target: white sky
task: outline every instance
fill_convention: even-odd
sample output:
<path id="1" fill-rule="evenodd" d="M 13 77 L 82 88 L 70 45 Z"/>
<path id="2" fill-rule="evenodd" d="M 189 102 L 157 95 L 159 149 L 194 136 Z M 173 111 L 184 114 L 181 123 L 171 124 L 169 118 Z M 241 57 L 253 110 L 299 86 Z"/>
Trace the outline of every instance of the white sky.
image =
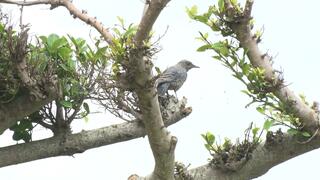
<path id="1" fill-rule="evenodd" d="M 155 64 L 163 69 L 183 59 L 188 59 L 202 68 L 191 70 L 187 81 L 178 93 L 178 97 L 187 96 L 188 104 L 193 107 L 193 113 L 185 119 L 169 128 L 172 134 L 178 137 L 178 143 L 176 151 L 176 160 L 181 161 L 194 167 L 207 163 L 209 155 L 203 145 L 203 141 L 199 134 L 211 131 L 221 139 L 228 137 L 234 140 L 238 137 L 243 137 L 243 132 L 252 121 L 261 126 L 264 121 L 264 117 L 255 111 L 253 107 L 248 109 L 243 108 L 250 100 L 239 91 L 245 88 L 230 75 L 229 71 L 218 62 L 210 58 L 213 54 L 195 52 L 201 43 L 195 40 L 199 30 L 205 32 L 210 30 L 200 24 L 190 21 L 185 12 L 185 8 L 197 4 L 200 10 L 205 10 L 213 0 L 172 0 L 161 14 L 154 27 L 157 35 L 161 36 L 169 25 L 168 31 L 160 43 L 163 49 L 157 56 Z M 319 13 L 320 1 L 314 0 L 285 0 L 279 1 L 275 0 L 261 1 L 256 0 L 253 13 L 257 23 L 256 27 L 265 27 L 262 46 L 272 54 L 278 56 L 274 59 L 276 68 L 284 70 L 285 80 L 296 93 L 304 93 L 308 100 L 319 100 L 318 95 L 320 91 L 317 80 L 320 74 L 317 51 L 320 38 Z M 72 157 L 55 157 L 7 167 L 0 169 L 1 179 L 12 180 L 24 178 L 36 180 L 73 179 L 125 179 L 132 174 L 147 175 L 153 170 L 153 158 L 146 138 L 140 138 L 135 140 L 90 150 Z M 25 7 L 24 22 L 32 24 L 31 30 L 33 34 L 42 35 L 47 35 L 51 33 L 64 34 L 69 33 L 75 36 L 87 38 L 90 31 L 89 27 L 78 20 L 73 19 L 63 7 L 50 11 L 48 6 Z M 122 16 L 127 23 L 137 23 L 140 19 L 143 7 L 143 0 L 110 0 L 106 1 L 90 0 L 73 0 L 79 7 L 85 9 L 90 15 L 95 16 L 108 27 L 112 27 L 117 21 L 115 16 Z M 316 150 L 279 165 L 272 169 L 258 180 L 285 179 L 297 180 L 302 179 L 315 179 L 318 175 L 318 163 L 320 159 L 320 151 Z M 112 116 L 101 114 L 95 114 L 90 117 L 89 123 L 77 122 L 73 131 L 96 128 L 117 121 Z M 11 138 L 11 132 L 6 132 L 0 139 L 0 146 L 6 146 Z M 18 9 L 14 6 L 3 6 L 8 11 L 13 8 Z M 210 33 L 212 39 L 218 39 L 217 34 Z M 17 17 L 17 11 L 11 11 L 12 17 Z M 37 134 L 43 134 L 43 130 L 38 130 Z M 92 29 L 90 33 L 96 33 Z M 303 170 L 309 171 L 304 174 Z"/>

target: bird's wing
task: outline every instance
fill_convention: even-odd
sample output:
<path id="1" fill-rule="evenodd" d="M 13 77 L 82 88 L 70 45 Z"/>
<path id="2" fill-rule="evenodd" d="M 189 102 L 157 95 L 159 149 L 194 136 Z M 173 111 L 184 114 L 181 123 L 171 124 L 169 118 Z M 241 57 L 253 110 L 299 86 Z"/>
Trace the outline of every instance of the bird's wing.
<path id="1" fill-rule="evenodd" d="M 163 83 L 170 82 L 174 81 L 177 77 L 178 75 L 179 77 L 179 71 L 174 67 L 170 67 L 164 71 L 157 80 L 157 86 Z"/>
<path id="2" fill-rule="evenodd" d="M 175 81 L 174 80 L 177 76 L 177 70 L 173 67 L 169 67 L 171 68 L 166 69 L 160 76 L 156 81 L 155 86 L 157 89 L 158 95 L 160 96 L 164 96 L 166 92 L 167 92 L 171 82 Z"/>

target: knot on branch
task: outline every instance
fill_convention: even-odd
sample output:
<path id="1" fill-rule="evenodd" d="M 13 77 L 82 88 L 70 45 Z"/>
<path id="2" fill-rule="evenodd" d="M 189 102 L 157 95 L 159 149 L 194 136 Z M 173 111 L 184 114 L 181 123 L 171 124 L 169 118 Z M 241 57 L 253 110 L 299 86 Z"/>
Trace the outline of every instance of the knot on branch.
<path id="1" fill-rule="evenodd" d="M 123 66 L 127 73 L 127 77 L 126 79 L 131 82 L 131 86 L 135 89 L 149 89 L 153 87 L 152 81 L 153 80 L 146 77 L 152 77 L 152 69 L 153 67 L 152 58 L 158 51 L 159 53 L 159 48 L 155 46 L 151 46 L 145 45 L 144 46 L 128 48 L 128 56 L 127 61 L 124 61 L 120 64 Z"/>
<path id="2" fill-rule="evenodd" d="M 30 93 L 31 100 L 36 101 L 47 98 L 50 93 L 52 93 L 55 86 L 57 82 L 56 76 L 52 76 L 52 74 L 50 71 L 46 72 L 39 72 L 35 69 L 39 68 L 34 66 L 30 63 L 30 58 L 35 58 L 37 52 L 37 47 L 30 46 L 28 43 L 28 28 L 25 28 L 18 34 L 13 31 L 12 27 L 10 27 L 4 32 L 8 35 L 7 38 L 3 37 L 4 42 L 7 42 L 7 49 L 9 54 L 8 59 L 8 63 L 6 68 L 11 68 L 13 71 L 13 76 L 19 80 L 17 86 L 23 87 L 28 90 L 29 95 Z M 8 67 L 11 63 L 13 67 Z"/>
<path id="3" fill-rule="evenodd" d="M 129 176 L 128 179 L 129 180 L 140 180 L 145 179 L 140 177 L 136 174 L 133 174 Z"/>
<path id="4" fill-rule="evenodd" d="M 282 129 L 280 129 L 275 132 L 269 131 L 268 132 L 266 136 L 266 139 L 265 146 L 268 150 L 269 149 L 275 145 L 281 144 L 282 143 L 284 139 L 284 135 L 282 131 L 280 130 Z"/>
<path id="5" fill-rule="evenodd" d="M 257 138 L 256 130 L 252 126 L 252 122 L 249 127 L 245 132 L 245 139 L 241 142 L 237 141 L 234 145 L 229 139 L 225 139 L 225 142 L 221 145 L 214 145 L 215 139 L 214 134 L 208 133 L 202 135 L 207 142 L 205 145 L 207 149 L 210 153 L 212 157 L 210 164 L 211 166 L 219 168 L 224 171 L 228 172 L 229 171 L 236 171 L 242 168 L 245 164 L 251 157 L 252 153 L 256 148 L 260 142 L 259 140 L 260 136 Z M 250 135 L 252 132 L 252 136 Z"/>
<path id="6" fill-rule="evenodd" d="M 188 169 L 190 165 L 190 164 L 187 166 L 180 162 L 175 162 L 175 171 L 174 173 L 175 179 L 182 180 L 194 180 L 194 178 L 188 173 Z"/>
<path id="7" fill-rule="evenodd" d="M 50 1 L 51 7 L 50 5 L 50 10 L 52 10 L 64 4 L 66 2 L 64 1 L 68 1 L 70 0 L 52 0 Z"/>
<path id="8" fill-rule="evenodd" d="M 162 119 L 163 117 L 164 121 L 170 118 L 176 114 L 178 111 L 180 116 L 185 117 L 189 115 L 192 111 L 192 108 L 190 107 L 186 108 L 187 100 L 184 96 L 183 99 L 179 101 L 175 96 L 171 95 L 164 97 L 159 97 L 159 102 L 160 108 L 162 115 Z"/>
<path id="9" fill-rule="evenodd" d="M 72 146 L 68 145 L 65 143 L 66 144 L 62 144 L 63 150 L 62 150 L 64 155 L 72 156 L 77 153 L 83 153 L 85 151 L 82 147 L 76 146 Z"/>
<path id="10" fill-rule="evenodd" d="M 257 144 L 253 142 L 246 141 L 242 141 L 244 142 L 233 144 L 228 144 L 225 148 L 214 154 L 213 153 L 213 158 L 210 164 L 223 170 L 224 171 L 236 171 L 243 167 L 246 162 L 251 158 L 251 155 L 254 149 L 256 148 Z"/>

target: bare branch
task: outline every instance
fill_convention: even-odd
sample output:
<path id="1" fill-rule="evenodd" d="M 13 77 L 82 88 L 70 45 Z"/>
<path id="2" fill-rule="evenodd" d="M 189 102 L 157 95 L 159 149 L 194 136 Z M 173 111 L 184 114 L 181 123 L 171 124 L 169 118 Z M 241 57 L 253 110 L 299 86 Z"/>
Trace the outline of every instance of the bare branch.
<path id="1" fill-rule="evenodd" d="M 255 2 L 252 0 L 246 0 L 246 2 L 244 12 L 244 16 L 248 18 L 250 18 L 253 4 Z"/>
<path id="2" fill-rule="evenodd" d="M 78 18 L 89 25 L 95 28 L 104 38 L 109 44 L 112 44 L 113 35 L 103 26 L 101 22 L 99 22 L 96 18 L 92 17 L 91 17 L 84 11 L 77 9 L 75 5 L 69 0 L 45 0 L 25 1 L 3 0 L 0 0 L 0 3 L 14 4 L 19 5 L 28 6 L 44 4 L 48 4 L 51 5 L 51 9 L 53 9 L 59 6 L 63 6 L 68 9 L 70 13 L 74 18 Z"/>
<path id="3" fill-rule="evenodd" d="M 139 25 L 138 30 L 136 34 L 134 39 L 135 43 L 138 47 L 142 45 L 143 41 L 148 37 L 154 23 L 162 10 L 170 0 L 153 0 L 148 2 L 145 7 L 147 8 L 147 9 L 144 14 Z"/>

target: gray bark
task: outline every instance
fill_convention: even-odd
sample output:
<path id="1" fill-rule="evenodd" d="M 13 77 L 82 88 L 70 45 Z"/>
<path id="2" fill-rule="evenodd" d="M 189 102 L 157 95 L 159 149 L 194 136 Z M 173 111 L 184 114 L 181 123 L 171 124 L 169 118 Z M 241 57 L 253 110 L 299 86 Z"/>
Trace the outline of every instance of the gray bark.
<path id="1" fill-rule="evenodd" d="M 63 136 L 57 136 L 50 138 L 37 141 L 4 147 L 0 147 L 0 167 L 12 165 L 22 163 L 40 159 L 58 156 L 68 155 L 72 155 L 76 153 L 81 153 L 91 148 L 95 148 L 120 142 L 126 141 L 145 136 L 146 134 L 143 124 L 140 120 L 134 120 L 136 121 L 118 124 L 105 127 L 93 130 L 87 131 L 83 131 L 79 133 L 73 134 L 67 134 Z M 177 122 L 187 116 L 192 112 L 191 108 L 185 108 L 179 105 L 180 111 L 177 111 L 169 116 L 164 125 L 168 126 Z"/>

